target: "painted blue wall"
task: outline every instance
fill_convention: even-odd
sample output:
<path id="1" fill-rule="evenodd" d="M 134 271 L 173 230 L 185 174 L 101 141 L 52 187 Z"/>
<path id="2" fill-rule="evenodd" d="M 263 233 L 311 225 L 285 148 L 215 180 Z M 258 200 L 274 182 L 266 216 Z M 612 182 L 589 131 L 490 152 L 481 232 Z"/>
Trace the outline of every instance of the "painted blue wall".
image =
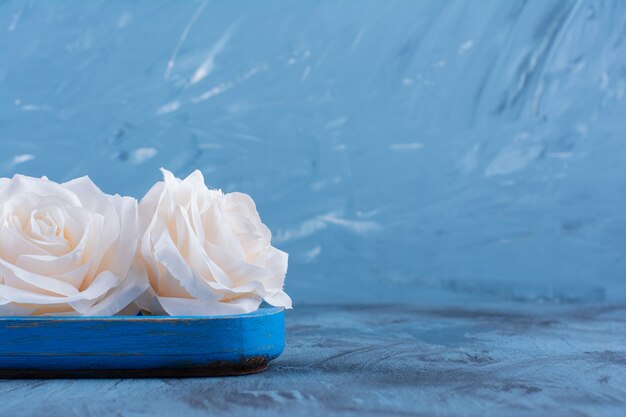
<path id="1" fill-rule="evenodd" d="M 311 302 L 477 302 L 507 300 L 554 302 L 626 300 L 626 2 L 560 1 L 494 1 L 214 2 L 200 1 L 140 2 L 9 1 L 0 3 L 0 176 L 10 176 L 17 172 L 63 180 L 87 174 L 105 190 L 140 197 L 158 177 L 161 165 L 182 176 L 201 168 L 211 186 L 251 193 L 274 235 L 275 244 L 291 253 L 287 288 L 297 304 Z"/>

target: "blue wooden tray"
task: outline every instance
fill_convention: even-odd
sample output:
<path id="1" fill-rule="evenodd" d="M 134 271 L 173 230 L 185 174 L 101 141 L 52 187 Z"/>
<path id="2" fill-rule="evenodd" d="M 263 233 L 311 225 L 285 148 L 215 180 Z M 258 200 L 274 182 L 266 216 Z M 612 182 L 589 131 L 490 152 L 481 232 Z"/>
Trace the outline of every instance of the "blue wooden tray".
<path id="1" fill-rule="evenodd" d="M 243 315 L 198 317 L 139 316 L 133 317 L 0 317 L 0 378 L 113 377 L 175 377 L 237 375 L 258 372 L 267 368 L 269 361 L 279 356 L 284 348 L 284 312 L 283 308 L 263 307 L 255 312 Z"/>

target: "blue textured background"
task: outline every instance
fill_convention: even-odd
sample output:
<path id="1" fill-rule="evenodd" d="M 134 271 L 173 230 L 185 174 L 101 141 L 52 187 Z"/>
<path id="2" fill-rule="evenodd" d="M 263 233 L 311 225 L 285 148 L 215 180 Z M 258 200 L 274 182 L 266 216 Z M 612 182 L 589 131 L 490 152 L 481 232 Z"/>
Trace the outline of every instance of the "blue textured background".
<path id="1" fill-rule="evenodd" d="M 61 181 L 87 174 L 106 191 L 141 197 L 158 177 L 161 165 L 181 176 L 200 168 L 211 186 L 250 193 L 274 234 L 275 245 L 291 253 L 287 289 L 296 302 L 441 302 L 518 301 L 559 303 L 626 300 L 626 99 L 626 2 L 567 1 L 395 2 L 205 2 L 41 2 L 12 1 L 0 3 L 0 176 L 24 173 Z"/>

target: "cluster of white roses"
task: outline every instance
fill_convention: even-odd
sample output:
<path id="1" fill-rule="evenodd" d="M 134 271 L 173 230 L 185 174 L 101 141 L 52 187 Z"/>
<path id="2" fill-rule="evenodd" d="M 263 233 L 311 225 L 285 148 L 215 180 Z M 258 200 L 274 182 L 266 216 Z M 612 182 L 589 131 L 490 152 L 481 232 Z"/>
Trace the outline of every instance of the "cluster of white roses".
<path id="1" fill-rule="evenodd" d="M 202 174 L 197 170 L 182 181 L 163 168 L 164 181 L 156 183 L 139 203 L 134 198 L 105 194 L 86 176 L 61 184 L 46 179 L 16 175 L 10 179 L 0 177 L 0 315 L 134 315 L 140 310 L 157 315 L 221 315 L 247 313 L 256 310 L 263 300 L 274 306 L 291 307 L 291 300 L 283 290 L 288 254 L 271 246 L 271 232 L 261 221 L 252 198 L 242 193 L 225 193 L 206 187 Z"/>

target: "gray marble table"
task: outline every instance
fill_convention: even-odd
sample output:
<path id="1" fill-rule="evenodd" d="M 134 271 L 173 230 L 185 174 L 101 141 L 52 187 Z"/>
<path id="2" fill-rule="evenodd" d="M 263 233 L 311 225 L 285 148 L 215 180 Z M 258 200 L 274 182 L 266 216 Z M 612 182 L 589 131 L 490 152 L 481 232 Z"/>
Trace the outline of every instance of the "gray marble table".
<path id="1" fill-rule="evenodd" d="M 310 415 L 371 416 L 415 415 L 436 416 L 626 416 L 626 305 L 536 306 L 509 304 L 467 308 L 453 307 L 424 308 L 395 306 L 301 306 L 287 315 L 287 348 L 266 373 L 231 378 L 60 380 L 0 380 L 0 416 L 28 416 L 196 416 L 211 415 L 250 416 Z"/>

